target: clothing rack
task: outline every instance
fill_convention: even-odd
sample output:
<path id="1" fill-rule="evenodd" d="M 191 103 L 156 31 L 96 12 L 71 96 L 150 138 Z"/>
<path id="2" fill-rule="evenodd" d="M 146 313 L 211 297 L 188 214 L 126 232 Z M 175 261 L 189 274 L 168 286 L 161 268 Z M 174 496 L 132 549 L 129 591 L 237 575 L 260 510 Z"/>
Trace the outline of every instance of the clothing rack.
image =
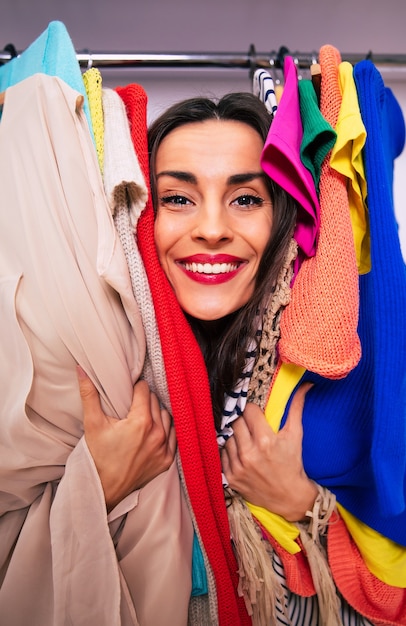
<path id="1" fill-rule="evenodd" d="M 247 53 L 186 52 L 182 53 L 116 53 L 94 52 L 87 50 L 76 53 L 78 61 L 81 67 L 87 69 L 93 66 L 100 68 L 194 68 L 216 68 L 247 69 L 251 71 L 256 68 L 279 69 L 283 68 L 283 58 L 287 55 L 292 56 L 298 68 L 307 69 L 313 64 L 317 63 L 318 53 L 291 52 L 288 48 L 282 46 L 279 50 L 268 53 L 256 51 L 254 45 L 251 45 Z M 341 53 L 342 60 L 355 64 L 360 61 L 367 58 L 380 68 L 402 68 L 406 70 L 406 54 L 373 54 L 370 50 L 367 54 L 353 53 Z M 8 44 L 0 54 L 0 64 L 4 63 L 19 55 L 12 44 Z"/>

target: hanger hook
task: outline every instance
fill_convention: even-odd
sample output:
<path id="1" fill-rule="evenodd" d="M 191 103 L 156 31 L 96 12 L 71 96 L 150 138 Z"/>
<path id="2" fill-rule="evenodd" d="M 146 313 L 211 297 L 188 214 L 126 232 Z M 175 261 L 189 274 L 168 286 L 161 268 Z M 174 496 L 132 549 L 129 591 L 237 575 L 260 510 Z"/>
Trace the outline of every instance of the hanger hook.
<path id="1" fill-rule="evenodd" d="M 18 53 L 14 45 L 15 44 L 9 43 L 4 47 L 3 51 L 9 54 L 10 56 L 10 60 L 17 57 L 18 55 Z"/>
<path id="2" fill-rule="evenodd" d="M 318 64 L 318 55 L 317 53 L 313 51 L 312 53 L 311 60 L 311 65 L 315 65 Z"/>
<path id="3" fill-rule="evenodd" d="M 282 82 L 280 77 L 279 76 L 280 67 L 279 62 L 279 54 L 274 51 L 273 50 L 270 54 L 269 63 L 270 69 L 269 67 L 275 85 L 280 85 Z M 283 75 L 283 71 L 281 71 L 281 75 Z"/>
<path id="4" fill-rule="evenodd" d="M 285 46 L 281 46 L 277 54 L 277 59 L 279 64 L 279 68 L 283 70 L 285 57 L 290 54 L 290 53 L 289 49 Z"/>
<path id="5" fill-rule="evenodd" d="M 88 55 L 87 70 L 90 70 L 93 66 L 93 60 L 91 52 L 90 53 L 89 49 L 85 49 L 84 52 L 84 53 Z"/>
<path id="6" fill-rule="evenodd" d="M 256 50 L 254 44 L 250 44 L 249 51 L 248 50 L 249 66 L 249 74 L 250 80 L 252 80 L 256 69 L 257 68 L 256 57 Z"/>
<path id="7" fill-rule="evenodd" d="M 298 56 L 294 55 L 296 56 L 293 56 L 293 61 L 296 68 L 298 80 L 302 80 L 303 76 L 301 71 L 300 64 Z"/>

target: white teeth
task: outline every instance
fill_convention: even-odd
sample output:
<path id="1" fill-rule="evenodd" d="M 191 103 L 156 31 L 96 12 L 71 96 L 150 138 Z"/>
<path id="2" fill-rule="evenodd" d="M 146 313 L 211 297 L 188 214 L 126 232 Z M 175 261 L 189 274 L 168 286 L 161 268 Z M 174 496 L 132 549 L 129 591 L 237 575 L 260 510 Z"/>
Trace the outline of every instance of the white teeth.
<path id="1" fill-rule="evenodd" d="M 217 263 L 213 264 L 207 263 L 186 263 L 185 266 L 186 270 L 195 273 L 215 274 L 228 273 L 237 269 L 238 265 L 229 263 Z"/>

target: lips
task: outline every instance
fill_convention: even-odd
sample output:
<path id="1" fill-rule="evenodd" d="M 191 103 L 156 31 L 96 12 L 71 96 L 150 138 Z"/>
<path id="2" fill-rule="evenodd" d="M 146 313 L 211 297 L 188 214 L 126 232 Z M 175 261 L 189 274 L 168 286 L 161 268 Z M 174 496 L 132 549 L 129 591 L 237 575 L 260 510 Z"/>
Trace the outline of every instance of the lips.
<path id="1" fill-rule="evenodd" d="M 235 277 L 240 270 L 246 263 L 243 259 L 228 255 L 208 255 L 201 254 L 177 260 L 176 263 L 180 269 L 194 281 L 204 284 L 220 284 L 228 281 Z"/>

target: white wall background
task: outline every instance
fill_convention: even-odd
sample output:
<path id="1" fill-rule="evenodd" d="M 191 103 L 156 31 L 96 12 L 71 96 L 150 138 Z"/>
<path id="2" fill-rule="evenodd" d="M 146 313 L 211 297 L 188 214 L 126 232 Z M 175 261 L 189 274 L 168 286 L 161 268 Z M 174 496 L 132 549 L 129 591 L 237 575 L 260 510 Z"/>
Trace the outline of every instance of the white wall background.
<path id="1" fill-rule="evenodd" d="M 252 43 L 259 52 L 277 51 L 283 44 L 292 52 L 317 52 L 323 44 L 332 44 L 342 53 L 406 54 L 406 0 L 400 0 L 279 0 L 109 0 L 1 0 L 0 15 L 0 50 L 12 42 L 19 52 L 29 45 L 47 26 L 51 20 L 61 20 L 66 26 L 77 51 L 104 52 L 169 52 L 208 52 L 247 53 Z M 233 90 L 252 90 L 248 71 L 235 69 L 144 69 L 135 70 L 121 69 L 102 69 L 103 85 L 112 87 L 137 82 L 144 86 L 149 98 L 149 120 L 169 104 L 184 97 L 199 94 L 218 96 Z M 403 251 L 406 259 L 406 149 L 395 164 L 395 204 Z M 406 117 L 406 66 L 399 68 L 379 68 L 387 86 L 391 87 Z"/>

